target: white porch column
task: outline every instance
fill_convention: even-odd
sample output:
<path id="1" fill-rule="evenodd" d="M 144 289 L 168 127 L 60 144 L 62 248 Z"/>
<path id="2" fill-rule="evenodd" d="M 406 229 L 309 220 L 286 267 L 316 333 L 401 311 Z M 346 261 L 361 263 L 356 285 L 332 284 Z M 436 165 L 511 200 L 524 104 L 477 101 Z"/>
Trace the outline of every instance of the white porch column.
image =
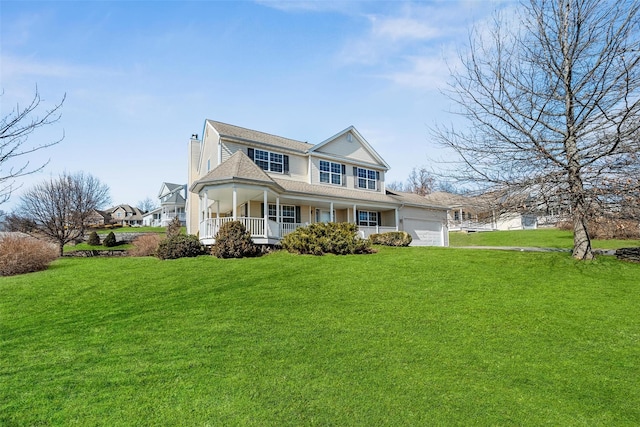
<path id="1" fill-rule="evenodd" d="M 202 197 L 199 193 L 198 198 L 198 228 L 203 220 L 203 210 L 202 208 L 203 204 Z M 162 218 L 162 213 L 161 216 Z"/>
<path id="2" fill-rule="evenodd" d="M 204 219 L 208 219 L 209 217 L 209 206 L 208 195 L 205 191 L 204 198 Z"/>
<path id="3" fill-rule="evenodd" d="M 279 201 L 279 197 L 276 197 L 276 221 L 279 225 L 281 222 L 281 217 Z"/>
<path id="4" fill-rule="evenodd" d="M 235 222 L 237 219 L 237 190 L 235 186 L 233 187 L 232 200 L 232 217 Z"/>
<path id="5" fill-rule="evenodd" d="M 357 206 L 355 203 L 353 206 L 353 214 L 354 224 L 358 225 L 357 210 Z"/>
<path id="6" fill-rule="evenodd" d="M 264 233 L 264 237 L 268 239 L 268 197 L 267 190 L 264 190 L 263 196 L 264 210 L 263 208 Z"/>
<path id="7" fill-rule="evenodd" d="M 216 205 L 216 218 L 220 218 L 220 204 L 218 200 L 216 201 L 214 201 Z"/>
<path id="8" fill-rule="evenodd" d="M 399 212 L 398 208 L 395 208 L 395 221 L 396 231 L 399 231 Z"/>
<path id="9" fill-rule="evenodd" d="M 334 205 L 332 201 L 330 204 L 330 222 L 334 222 Z"/>

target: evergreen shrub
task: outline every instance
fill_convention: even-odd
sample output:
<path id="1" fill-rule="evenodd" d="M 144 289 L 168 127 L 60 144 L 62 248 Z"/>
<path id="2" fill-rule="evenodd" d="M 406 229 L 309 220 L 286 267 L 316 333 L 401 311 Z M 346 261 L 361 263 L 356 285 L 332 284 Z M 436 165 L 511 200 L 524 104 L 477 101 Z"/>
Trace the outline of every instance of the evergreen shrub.
<path id="1" fill-rule="evenodd" d="M 169 224 L 166 229 L 166 234 L 167 238 L 170 238 L 178 235 L 181 234 L 182 226 L 180 220 L 177 216 L 173 218 Z"/>
<path id="2" fill-rule="evenodd" d="M 370 235 L 369 238 L 372 244 L 377 245 L 393 246 L 400 247 L 404 247 L 409 246 L 412 241 L 412 238 L 410 234 L 404 231 L 399 231 L 395 232 L 388 232 Z"/>
<path id="3" fill-rule="evenodd" d="M 196 235 L 190 235 L 178 234 L 160 241 L 156 251 L 156 256 L 161 259 L 174 259 L 186 257 L 196 257 L 206 253 L 204 246 L 203 246 Z"/>
<path id="4" fill-rule="evenodd" d="M 88 245 L 93 246 L 98 246 L 102 243 L 100 243 L 100 239 L 98 235 L 95 231 L 94 231 L 90 233 L 88 240 Z"/>
<path id="5" fill-rule="evenodd" d="M 357 233 L 357 228 L 356 224 L 342 222 L 344 223 L 315 223 L 305 227 L 301 227 L 286 236 L 281 243 L 284 249 L 293 253 L 303 254 L 322 255 L 327 253 L 339 255 L 354 254 L 365 254 L 374 252 L 368 239 L 361 239 Z"/>
<path id="6" fill-rule="evenodd" d="M 211 254 L 219 258 L 239 258 L 256 256 L 260 254 L 260 249 L 253 242 L 250 234 L 242 223 L 238 221 L 231 221 L 222 225 L 215 237 L 215 243 L 212 247 Z"/>
<path id="7" fill-rule="evenodd" d="M 103 242 L 103 246 L 106 247 L 113 247 L 117 245 L 117 241 L 114 233 L 113 232 L 109 232 L 109 233 L 105 238 Z"/>

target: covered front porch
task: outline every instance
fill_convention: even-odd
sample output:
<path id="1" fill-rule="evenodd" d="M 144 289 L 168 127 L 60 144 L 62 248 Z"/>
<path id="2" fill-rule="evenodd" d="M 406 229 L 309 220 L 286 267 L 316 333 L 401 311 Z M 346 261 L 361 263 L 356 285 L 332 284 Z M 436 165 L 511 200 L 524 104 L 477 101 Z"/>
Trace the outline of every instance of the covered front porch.
<path id="1" fill-rule="evenodd" d="M 198 194 L 199 206 L 199 238 L 204 245 L 211 245 L 215 243 L 215 236 L 225 222 L 240 221 L 251 234 L 254 244 L 278 244 L 283 237 L 300 227 L 317 222 L 348 222 L 357 224 L 360 236 L 365 239 L 371 234 L 399 230 L 399 210 L 395 207 L 340 200 L 330 200 L 306 196 L 284 195 L 268 187 L 235 183 L 226 185 L 204 186 Z"/>

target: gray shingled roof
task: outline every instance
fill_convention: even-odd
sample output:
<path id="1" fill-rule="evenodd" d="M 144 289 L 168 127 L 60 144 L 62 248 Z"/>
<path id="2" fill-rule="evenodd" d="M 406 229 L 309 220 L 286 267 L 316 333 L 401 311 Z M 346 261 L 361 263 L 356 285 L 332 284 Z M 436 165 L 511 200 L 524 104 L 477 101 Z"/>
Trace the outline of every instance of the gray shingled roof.
<path id="1" fill-rule="evenodd" d="M 239 139 L 248 142 L 252 142 L 260 144 L 265 144 L 297 151 L 306 152 L 315 145 L 258 131 L 211 120 L 207 120 L 207 123 L 214 127 L 221 137 L 225 137 L 233 139 Z"/>
<path id="2" fill-rule="evenodd" d="M 194 185 L 220 181 L 226 181 L 236 179 L 243 179 L 273 185 L 277 185 L 274 181 L 242 151 L 240 150 L 232 155 L 224 162 L 212 170 L 206 175 L 194 183 Z"/>

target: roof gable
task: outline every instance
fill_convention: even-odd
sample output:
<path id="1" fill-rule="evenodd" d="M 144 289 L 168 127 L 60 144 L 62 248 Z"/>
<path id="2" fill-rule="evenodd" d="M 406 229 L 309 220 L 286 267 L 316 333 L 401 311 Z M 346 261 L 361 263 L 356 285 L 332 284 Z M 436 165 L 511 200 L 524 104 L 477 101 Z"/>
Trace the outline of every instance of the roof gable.
<path id="1" fill-rule="evenodd" d="M 163 182 L 159 192 L 158 194 L 158 198 L 160 198 L 170 193 L 178 191 L 182 189 L 184 185 L 165 182 Z"/>
<path id="2" fill-rule="evenodd" d="M 371 163 L 379 165 L 388 170 L 390 167 L 386 162 L 353 126 L 351 126 L 312 147 L 309 151 L 313 153 L 319 153 L 357 160 L 361 162 Z"/>

